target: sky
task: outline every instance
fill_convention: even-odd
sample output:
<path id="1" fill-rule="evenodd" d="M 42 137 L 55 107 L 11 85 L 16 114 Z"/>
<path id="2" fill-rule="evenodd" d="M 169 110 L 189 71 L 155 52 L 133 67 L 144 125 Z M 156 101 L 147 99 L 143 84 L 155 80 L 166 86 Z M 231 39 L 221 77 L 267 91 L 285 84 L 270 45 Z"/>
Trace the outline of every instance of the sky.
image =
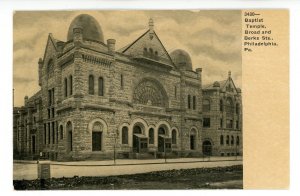
<path id="1" fill-rule="evenodd" d="M 241 11 L 233 10 L 193 10 L 189 11 L 18 11 L 14 13 L 13 30 L 13 72 L 14 106 L 22 106 L 24 103 L 24 97 L 34 95 L 40 88 L 38 84 L 38 59 L 43 57 L 49 33 L 52 33 L 54 38 L 62 41 L 66 41 L 69 26 L 72 20 L 79 14 L 90 14 L 98 21 L 104 34 L 104 40 L 111 39 L 116 39 L 116 50 L 132 42 L 136 39 L 148 29 L 148 22 L 151 17 L 154 21 L 154 29 L 156 33 L 169 53 L 176 49 L 182 49 L 186 51 L 190 54 L 194 69 L 202 67 L 202 80 L 204 84 L 227 79 L 228 71 L 231 70 L 231 75 L 237 87 L 241 87 L 242 77 L 241 37 L 242 33 Z"/>

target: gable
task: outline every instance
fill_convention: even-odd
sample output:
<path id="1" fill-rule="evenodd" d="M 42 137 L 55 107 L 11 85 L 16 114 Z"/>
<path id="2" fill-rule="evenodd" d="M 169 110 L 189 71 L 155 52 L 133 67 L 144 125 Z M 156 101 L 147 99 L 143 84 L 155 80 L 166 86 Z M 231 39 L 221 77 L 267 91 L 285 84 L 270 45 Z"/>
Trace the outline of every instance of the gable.
<path id="1" fill-rule="evenodd" d="M 156 61 L 168 64 L 173 66 L 173 63 L 168 53 L 163 45 L 154 30 L 151 34 L 151 32 L 152 31 L 148 30 L 136 40 L 131 44 L 120 49 L 119 52 L 134 57 L 143 57 L 155 60 Z"/>
<path id="2" fill-rule="evenodd" d="M 226 81 L 226 82 L 222 87 L 221 85 L 222 90 L 230 93 L 235 93 L 233 94 L 237 93 L 237 90 L 233 81 L 230 76 Z"/>
<path id="3" fill-rule="evenodd" d="M 57 51 L 56 42 L 57 40 L 54 39 L 51 34 L 49 34 L 43 58 L 43 68 L 44 70 L 48 69 L 48 64 L 51 62 L 53 62 L 52 68 L 50 69 L 53 69 L 55 65 Z"/>
<path id="4" fill-rule="evenodd" d="M 52 38 L 51 33 L 48 37 L 47 43 L 45 49 L 43 60 L 45 62 L 49 60 L 50 58 L 56 54 L 57 49 L 55 44 L 56 44 L 54 39 Z"/>

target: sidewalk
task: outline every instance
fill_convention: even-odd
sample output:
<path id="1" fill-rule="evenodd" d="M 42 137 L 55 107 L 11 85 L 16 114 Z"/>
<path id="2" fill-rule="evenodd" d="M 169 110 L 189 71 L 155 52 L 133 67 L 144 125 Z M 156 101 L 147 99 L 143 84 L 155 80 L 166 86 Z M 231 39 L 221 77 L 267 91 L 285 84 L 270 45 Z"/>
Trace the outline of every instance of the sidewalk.
<path id="1" fill-rule="evenodd" d="M 171 159 L 167 159 L 166 164 L 164 159 L 145 160 L 127 159 L 121 159 L 116 160 L 116 166 L 113 160 L 103 161 L 91 161 L 69 162 L 56 162 L 52 161 L 48 163 L 50 163 L 51 177 L 59 178 L 63 177 L 84 176 L 103 176 L 120 175 L 140 173 L 165 170 L 197 168 L 222 167 L 242 164 L 241 157 L 231 157 L 212 157 L 208 158 L 189 158 Z M 37 166 L 36 162 L 30 161 L 23 161 L 21 162 L 15 161 L 14 165 L 14 169 L 13 180 L 19 180 L 26 179 L 28 180 L 37 179 Z"/>
<path id="2" fill-rule="evenodd" d="M 80 166 L 100 166 L 121 165 L 130 165 L 151 164 L 158 164 L 167 162 L 168 163 L 176 163 L 197 162 L 204 162 L 211 161 L 209 162 L 222 161 L 233 161 L 240 160 L 240 161 L 244 158 L 241 156 L 234 156 L 230 157 L 216 157 L 194 158 L 184 158 L 162 159 L 121 159 L 111 160 L 89 161 L 82 161 L 62 162 L 43 160 L 38 161 L 42 163 L 46 162 L 51 164 L 52 165 L 61 165 Z M 15 163 L 24 164 L 37 164 L 37 161 L 19 160 L 14 160 L 14 165 Z"/>

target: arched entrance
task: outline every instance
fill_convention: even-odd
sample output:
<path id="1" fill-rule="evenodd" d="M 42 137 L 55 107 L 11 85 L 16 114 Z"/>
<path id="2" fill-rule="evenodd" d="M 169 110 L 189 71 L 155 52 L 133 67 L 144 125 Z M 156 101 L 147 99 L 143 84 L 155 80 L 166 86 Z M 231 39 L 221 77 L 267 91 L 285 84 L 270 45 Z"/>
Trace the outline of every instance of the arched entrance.
<path id="1" fill-rule="evenodd" d="M 99 122 L 95 122 L 92 129 L 92 151 L 101 151 L 102 149 L 102 139 L 103 127 L 101 123 Z"/>
<path id="2" fill-rule="evenodd" d="M 158 129 L 158 140 L 157 138 L 158 144 L 158 152 L 171 152 L 172 150 L 171 146 L 172 142 L 172 139 L 168 136 L 168 132 L 169 130 L 167 126 L 165 125 L 161 125 Z"/>
<path id="3" fill-rule="evenodd" d="M 72 134 L 72 123 L 69 121 L 66 126 L 67 136 L 67 151 L 69 152 L 73 150 L 73 144 L 72 146 L 73 141 Z"/>
<path id="4" fill-rule="evenodd" d="M 191 150 L 195 150 L 196 148 L 196 130 L 193 128 L 190 133 L 190 148 Z"/>
<path id="5" fill-rule="evenodd" d="M 133 151 L 136 152 L 138 151 L 138 141 L 136 137 L 134 137 L 134 134 L 142 134 L 142 126 L 140 124 L 136 124 L 135 126 L 134 124 L 132 138 L 133 143 L 132 148 L 133 146 Z"/>
<path id="6" fill-rule="evenodd" d="M 158 152 L 164 152 L 164 141 L 160 138 L 166 134 L 166 131 L 164 127 L 160 127 L 158 130 Z"/>
<path id="7" fill-rule="evenodd" d="M 211 156 L 212 154 L 212 145 L 210 141 L 207 140 L 203 142 L 202 149 L 203 154 L 207 156 Z"/>

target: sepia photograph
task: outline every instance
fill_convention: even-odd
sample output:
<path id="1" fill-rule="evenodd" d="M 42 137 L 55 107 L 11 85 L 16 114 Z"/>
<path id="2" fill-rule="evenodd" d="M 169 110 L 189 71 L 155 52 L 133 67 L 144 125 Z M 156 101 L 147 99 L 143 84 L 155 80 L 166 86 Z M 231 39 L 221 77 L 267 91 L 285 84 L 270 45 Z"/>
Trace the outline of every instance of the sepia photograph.
<path id="1" fill-rule="evenodd" d="M 125 11 L 117 10 L 79 11 L 15 11 L 13 16 L 13 185 L 15 190 L 133 190 L 208 189 L 243 189 L 243 148 L 242 41 L 242 10 L 181 10 Z"/>

